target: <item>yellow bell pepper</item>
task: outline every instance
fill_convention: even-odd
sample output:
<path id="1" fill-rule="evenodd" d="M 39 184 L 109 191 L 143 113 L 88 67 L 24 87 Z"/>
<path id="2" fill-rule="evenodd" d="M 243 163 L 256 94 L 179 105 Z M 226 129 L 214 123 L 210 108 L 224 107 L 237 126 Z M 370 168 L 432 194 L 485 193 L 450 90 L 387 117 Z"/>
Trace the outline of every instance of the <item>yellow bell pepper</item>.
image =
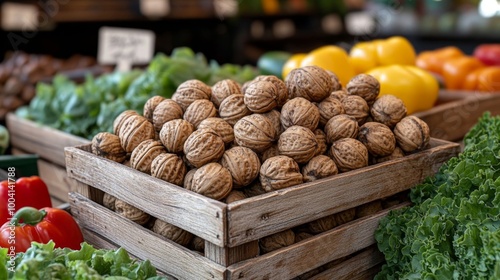
<path id="1" fill-rule="evenodd" d="M 380 96 L 389 94 L 394 95 L 401 99 L 407 107 L 407 113 L 410 114 L 432 108 L 437 100 L 439 91 L 439 84 L 435 77 L 426 71 L 414 66 L 406 65 L 390 65 L 374 68 L 366 73 L 376 78 L 380 83 Z"/>
<path id="2" fill-rule="evenodd" d="M 299 53 L 293 55 L 287 60 L 283 66 L 282 71 L 282 75 L 283 81 L 289 73 L 294 69 L 299 68 L 302 61 L 307 54 L 303 53 Z"/>
<path id="3" fill-rule="evenodd" d="M 314 65 L 330 71 L 337 75 L 340 81 L 343 86 L 347 85 L 350 79 L 355 76 L 354 70 L 350 64 L 348 55 L 346 51 L 340 47 L 331 45 L 318 48 L 312 51 L 305 57 L 303 59 L 301 63 L 301 67 Z"/>

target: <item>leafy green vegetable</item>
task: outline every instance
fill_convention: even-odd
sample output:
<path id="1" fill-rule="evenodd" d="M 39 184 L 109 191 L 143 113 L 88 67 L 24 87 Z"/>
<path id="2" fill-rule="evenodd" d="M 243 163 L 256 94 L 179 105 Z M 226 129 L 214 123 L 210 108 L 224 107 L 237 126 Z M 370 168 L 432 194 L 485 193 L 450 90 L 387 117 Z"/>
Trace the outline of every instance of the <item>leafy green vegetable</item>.
<path id="1" fill-rule="evenodd" d="M 81 249 L 77 250 L 54 248 L 55 244 L 52 241 L 47 244 L 42 244 L 33 242 L 31 247 L 24 253 L 20 253 L 15 256 L 13 265 L 7 255 L 7 248 L 0 249 L 0 279 L 42 279 L 46 280 L 57 279 L 79 279 L 83 280 L 92 279 L 98 280 L 131 279 L 135 279 L 140 280 L 145 279 L 150 280 L 171 279 L 162 276 L 158 276 L 154 267 L 147 261 L 141 262 L 131 259 L 127 252 L 122 248 L 115 250 L 99 250 L 84 242 Z"/>
<path id="2" fill-rule="evenodd" d="M 500 279 L 500 117 L 491 117 L 489 113 L 485 113 L 476 126 L 471 129 L 464 139 L 465 147 L 463 153 L 444 164 L 437 174 L 412 190 L 410 196 L 414 206 L 391 212 L 386 218 L 382 219 L 376 232 L 376 238 L 379 248 L 385 255 L 386 263 L 375 279 Z"/>

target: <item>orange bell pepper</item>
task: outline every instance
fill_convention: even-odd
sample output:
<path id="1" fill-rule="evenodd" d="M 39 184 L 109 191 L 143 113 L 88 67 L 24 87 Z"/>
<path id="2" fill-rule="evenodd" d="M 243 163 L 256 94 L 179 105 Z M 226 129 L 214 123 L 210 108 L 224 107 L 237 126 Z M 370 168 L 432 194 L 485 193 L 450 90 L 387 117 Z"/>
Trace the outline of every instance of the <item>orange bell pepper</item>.
<path id="1" fill-rule="evenodd" d="M 443 71 L 443 66 L 445 62 L 453 58 L 461 57 L 465 55 L 461 50 L 454 46 L 446 47 L 430 51 L 426 51 L 419 53 L 416 59 L 416 65 L 420 68 L 437 74 L 442 75 Z"/>
<path id="2" fill-rule="evenodd" d="M 465 90 L 487 92 L 500 92 L 500 67 L 496 66 L 489 67 L 480 68 L 468 74 L 465 81 L 463 89 Z"/>
<path id="3" fill-rule="evenodd" d="M 448 59 L 443 65 L 442 74 L 447 89 L 456 90 L 463 89 L 466 79 L 467 75 L 477 69 L 485 67 L 483 63 L 476 58 L 469 56 L 464 56 Z"/>

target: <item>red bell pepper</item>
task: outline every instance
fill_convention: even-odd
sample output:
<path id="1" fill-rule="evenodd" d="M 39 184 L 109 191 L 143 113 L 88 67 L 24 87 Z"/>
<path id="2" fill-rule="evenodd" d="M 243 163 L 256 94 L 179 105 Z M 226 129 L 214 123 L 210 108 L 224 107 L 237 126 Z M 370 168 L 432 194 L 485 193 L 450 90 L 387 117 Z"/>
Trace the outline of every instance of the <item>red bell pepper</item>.
<path id="1" fill-rule="evenodd" d="M 10 217 L 19 209 L 26 206 L 30 206 L 39 209 L 45 207 L 52 207 L 52 205 L 48 189 L 45 183 L 37 176 L 32 176 L 30 177 L 21 177 L 14 182 L 12 179 L 0 182 L 0 225 L 2 225 L 9 220 Z"/>
<path id="2" fill-rule="evenodd" d="M 486 65 L 495 66 L 500 66 L 500 44 L 484 44 L 477 46 L 473 53 L 474 57 L 475 57 L 481 61 Z"/>
<path id="3" fill-rule="evenodd" d="M 7 248 L 11 251 L 17 252 L 25 252 L 31 245 L 32 241 L 45 244 L 52 240 L 57 248 L 70 248 L 76 250 L 80 250 L 83 239 L 82 233 L 77 223 L 69 213 L 61 209 L 45 207 L 39 210 L 32 207 L 25 207 L 17 211 L 11 221 L 4 224 L 0 229 L 0 247 Z"/>

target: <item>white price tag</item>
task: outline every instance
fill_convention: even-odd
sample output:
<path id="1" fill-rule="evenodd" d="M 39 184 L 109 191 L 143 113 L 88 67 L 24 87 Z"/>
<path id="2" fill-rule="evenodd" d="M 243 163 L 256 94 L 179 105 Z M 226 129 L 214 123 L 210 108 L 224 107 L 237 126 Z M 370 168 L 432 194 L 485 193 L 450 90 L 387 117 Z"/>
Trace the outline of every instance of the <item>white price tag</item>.
<path id="1" fill-rule="evenodd" d="M 4 2 L 1 7 L 1 25 L 3 30 L 15 30 L 30 31 L 38 29 L 38 10 L 37 6 L 28 4 L 22 4 L 10 2 Z"/>
<path id="2" fill-rule="evenodd" d="M 213 0 L 214 9 L 217 16 L 220 18 L 236 16 L 238 12 L 238 2 L 235 0 Z"/>
<path id="3" fill-rule="evenodd" d="M 140 0 L 140 7 L 141 13 L 147 17 L 150 17 L 155 18 L 167 16 L 170 12 L 170 0 Z"/>
<path id="4" fill-rule="evenodd" d="M 133 64 L 146 64 L 150 62 L 154 54 L 155 33 L 154 32 L 147 30 L 107 27 L 102 27 L 99 31 L 98 56 L 98 62 L 105 65 L 116 64 L 119 71 L 126 71 L 130 70 Z"/>

